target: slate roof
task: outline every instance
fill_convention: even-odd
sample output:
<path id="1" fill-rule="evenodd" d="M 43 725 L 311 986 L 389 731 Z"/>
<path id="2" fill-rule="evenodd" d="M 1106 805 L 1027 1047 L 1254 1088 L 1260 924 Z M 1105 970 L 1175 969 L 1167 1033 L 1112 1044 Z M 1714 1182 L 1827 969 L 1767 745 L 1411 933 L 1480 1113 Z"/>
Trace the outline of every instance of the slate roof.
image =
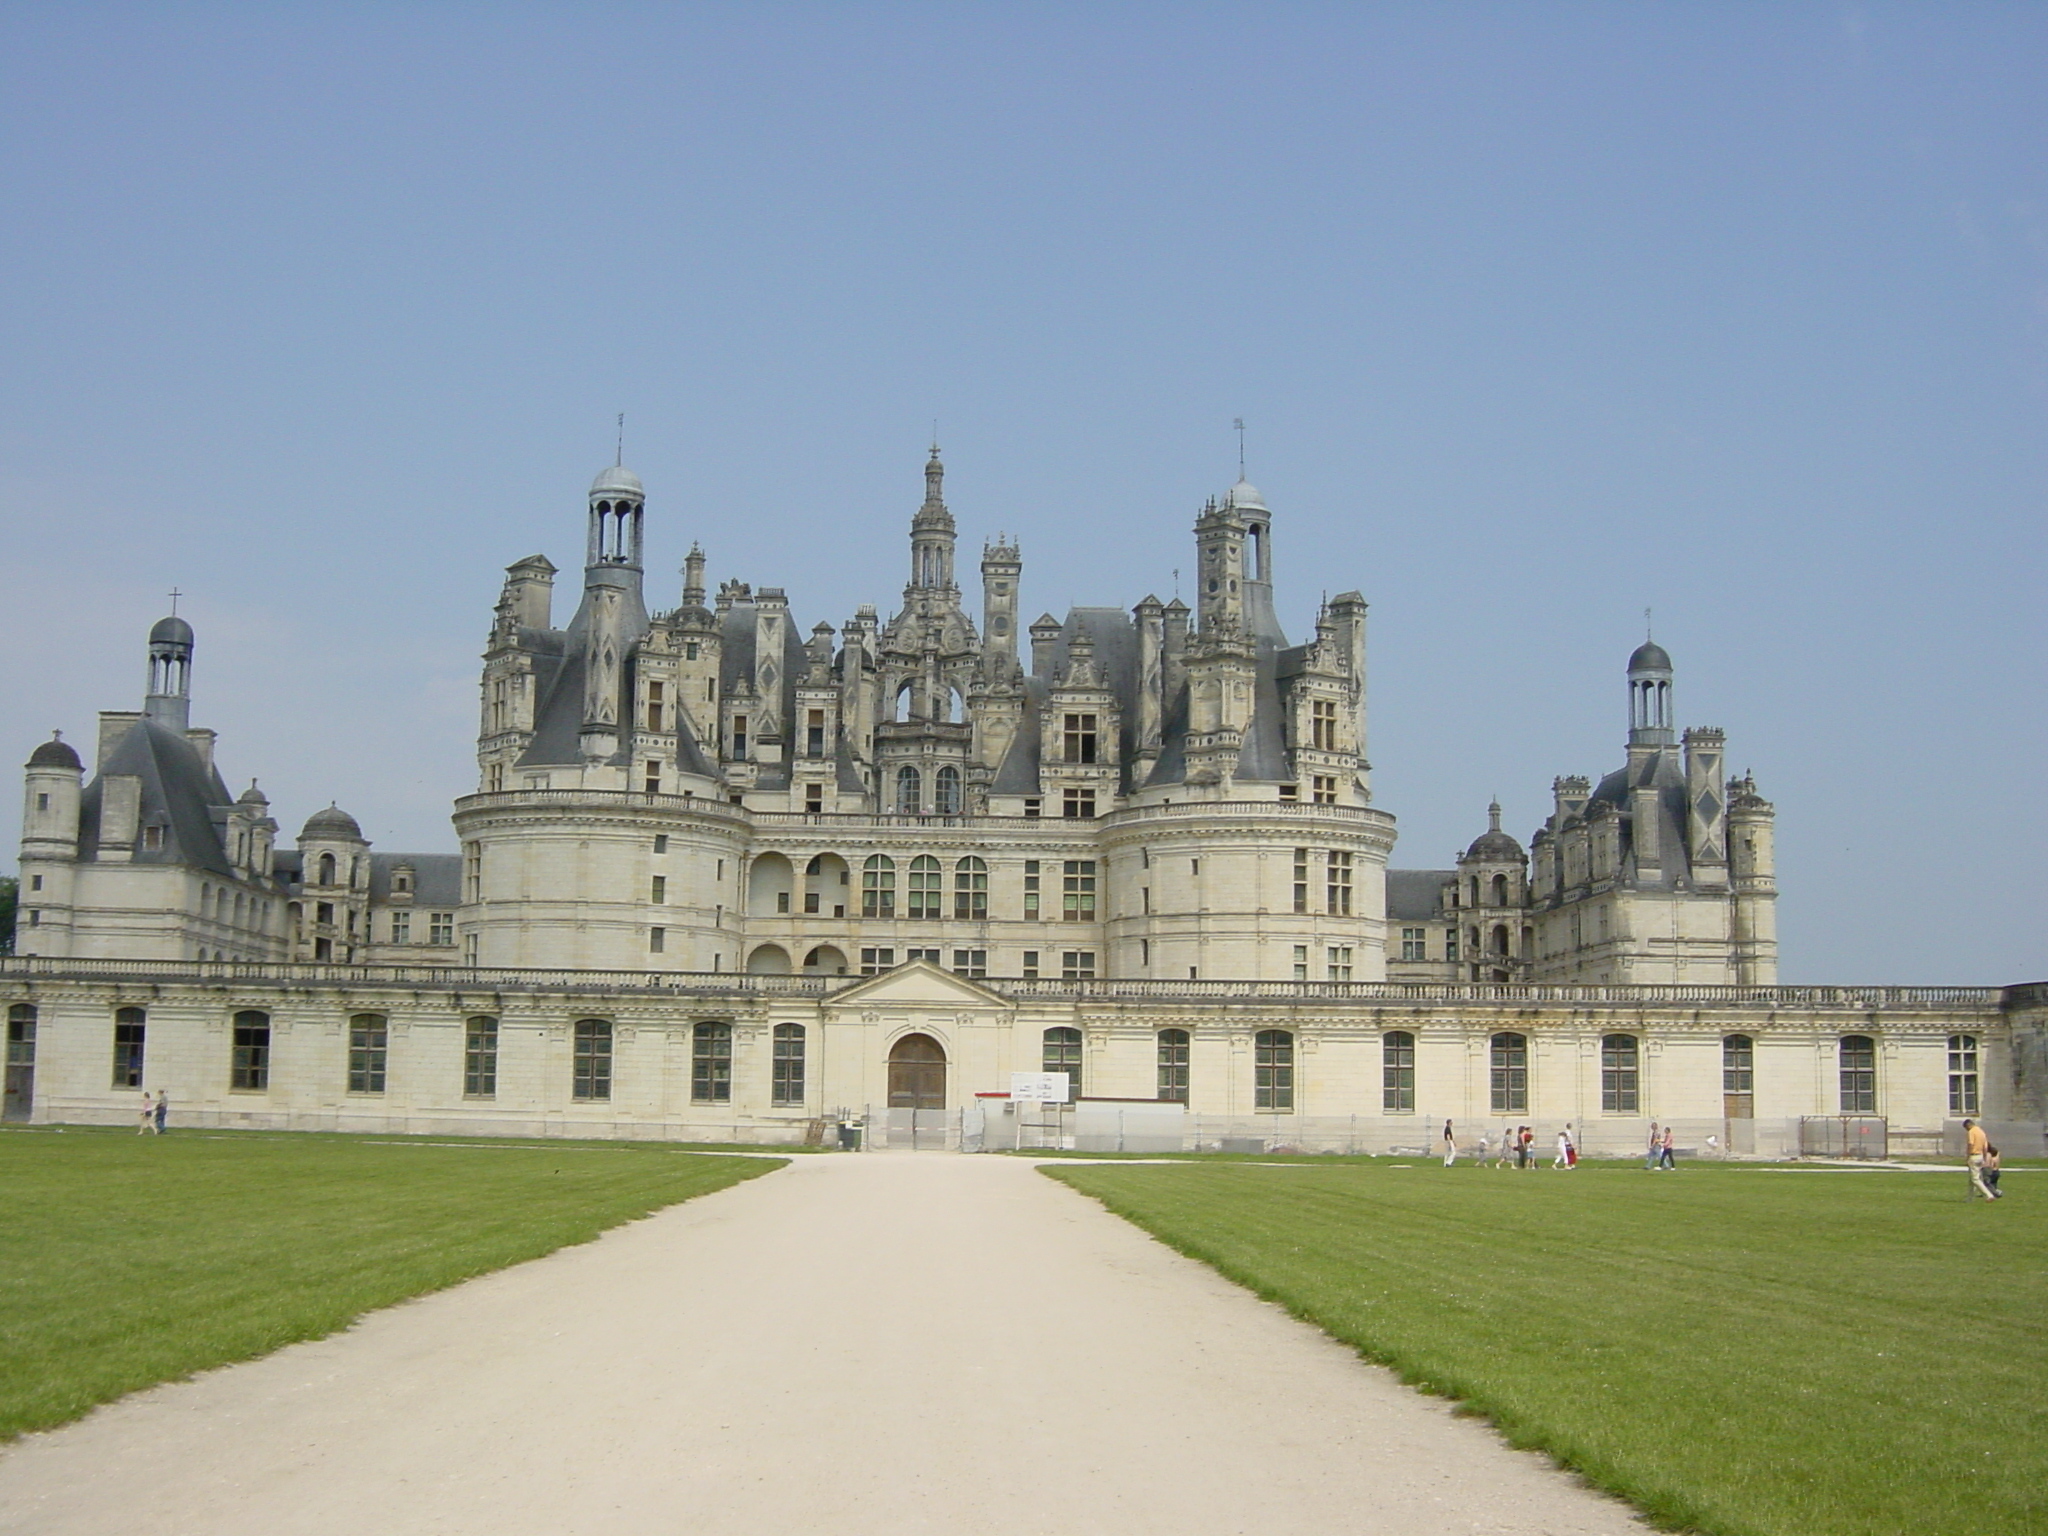
<path id="1" fill-rule="evenodd" d="M 233 872 L 214 813 L 218 807 L 223 817 L 235 801 L 220 776 L 183 735 L 146 717 L 134 723 L 109 752 L 100 772 L 82 793 L 79 848 L 82 859 L 97 859 L 104 780 L 110 776 L 131 776 L 141 780 L 140 811 L 132 858 L 138 864 L 180 864 L 232 877 Z M 161 848 L 144 849 L 143 830 L 153 825 L 164 828 Z"/>
<path id="2" fill-rule="evenodd" d="M 1389 922 L 1430 920 L 1441 916 L 1439 909 L 1440 894 L 1444 885 L 1456 877 L 1453 870 L 1403 870 L 1389 869 L 1386 874 L 1386 915 Z"/>

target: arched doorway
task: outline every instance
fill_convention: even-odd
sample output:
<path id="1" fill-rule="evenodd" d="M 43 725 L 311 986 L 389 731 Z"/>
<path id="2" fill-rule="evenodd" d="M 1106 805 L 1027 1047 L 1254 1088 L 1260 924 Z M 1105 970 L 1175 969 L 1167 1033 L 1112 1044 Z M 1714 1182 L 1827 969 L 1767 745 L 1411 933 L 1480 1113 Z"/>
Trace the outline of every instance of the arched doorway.
<path id="1" fill-rule="evenodd" d="M 788 953 L 780 946 L 772 943 L 759 946 L 749 956 L 746 965 L 747 973 L 761 975 L 789 975 L 792 969 Z"/>
<path id="2" fill-rule="evenodd" d="M 912 1033 L 898 1040 L 890 1050 L 888 1068 L 888 1104 L 891 1109 L 942 1110 L 946 1107 L 946 1083 L 947 1061 L 943 1047 L 933 1037 L 920 1033 Z"/>

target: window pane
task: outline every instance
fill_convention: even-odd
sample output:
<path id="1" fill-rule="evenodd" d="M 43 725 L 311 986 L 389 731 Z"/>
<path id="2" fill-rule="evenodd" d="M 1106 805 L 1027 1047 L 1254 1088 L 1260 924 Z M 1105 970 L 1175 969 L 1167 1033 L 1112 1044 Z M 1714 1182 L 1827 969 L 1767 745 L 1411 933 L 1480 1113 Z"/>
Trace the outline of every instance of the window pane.
<path id="1" fill-rule="evenodd" d="M 1494 1036 L 1491 1042 L 1491 1108 L 1494 1113 L 1525 1113 L 1528 1108 L 1528 1070 L 1527 1037 L 1516 1033 L 1502 1033 Z"/>
<path id="2" fill-rule="evenodd" d="M 1255 1109 L 1292 1110 L 1294 1102 L 1294 1041 L 1291 1033 L 1284 1031 L 1261 1031 L 1255 1037 Z"/>
<path id="3" fill-rule="evenodd" d="M 489 1015 L 469 1018 L 465 1027 L 464 1092 L 467 1097 L 488 1098 L 494 1096 L 497 1059 L 498 1021 Z"/>
<path id="4" fill-rule="evenodd" d="M 771 1094 L 773 1104 L 781 1105 L 801 1105 L 805 1095 L 805 1031 L 801 1025 L 783 1024 L 774 1028 Z"/>
<path id="5" fill-rule="evenodd" d="M 1407 1031 L 1393 1031 L 1383 1036 L 1383 1111 L 1389 1113 L 1413 1112 L 1415 1108 L 1415 1036 Z"/>
<path id="6" fill-rule="evenodd" d="M 611 1091 L 613 1034 L 611 1025 L 607 1021 L 585 1019 L 575 1024 L 572 1084 L 572 1097 L 578 1100 L 608 1100 Z"/>
<path id="7" fill-rule="evenodd" d="M 1168 1029 L 1158 1034 L 1158 1083 L 1157 1096 L 1161 1101 L 1189 1103 L 1189 1073 L 1190 1033 L 1184 1030 Z"/>
<path id="8" fill-rule="evenodd" d="M 1078 1100 L 1082 1095 L 1082 1036 L 1080 1030 L 1070 1027 L 1059 1027 L 1046 1030 L 1043 1037 L 1042 1071 L 1048 1073 L 1063 1072 L 1068 1075 L 1069 1100 Z"/>
<path id="9" fill-rule="evenodd" d="M 725 1023 L 699 1023 L 693 1030 L 692 1096 L 694 1102 L 729 1103 L 731 1096 L 732 1044 L 731 1024 Z"/>

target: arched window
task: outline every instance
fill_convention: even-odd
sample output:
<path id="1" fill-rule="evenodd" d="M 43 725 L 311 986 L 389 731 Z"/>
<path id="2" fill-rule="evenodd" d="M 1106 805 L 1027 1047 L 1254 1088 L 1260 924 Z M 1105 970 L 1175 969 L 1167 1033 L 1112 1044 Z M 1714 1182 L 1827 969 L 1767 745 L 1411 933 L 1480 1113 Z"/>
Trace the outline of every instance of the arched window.
<path id="1" fill-rule="evenodd" d="M 954 874 L 954 918 L 962 920 L 985 920 L 988 915 L 988 872 L 986 862 L 978 856 L 966 856 L 956 862 Z"/>
<path id="2" fill-rule="evenodd" d="M 1506 874 L 1496 873 L 1491 880 L 1491 898 L 1493 906 L 1500 907 L 1508 905 L 1508 880 Z"/>
<path id="3" fill-rule="evenodd" d="M 1189 1066 L 1191 1039 L 1189 1031 L 1182 1029 L 1167 1029 L 1159 1032 L 1157 1038 L 1158 1100 L 1185 1104 L 1189 1102 Z"/>
<path id="4" fill-rule="evenodd" d="M 388 1052 L 388 1022 L 382 1014 L 355 1014 L 350 1020 L 348 1072 L 348 1091 L 352 1093 L 379 1094 L 384 1093 Z"/>
<path id="5" fill-rule="evenodd" d="M 1948 1036 L 1948 1086 L 1949 1112 L 1951 1116 L 1976 1116 L 1980 1113 L 1978 1042 L 1974 1035 L 1959 1034 Z"/>
<path id="6" fill-rule="evenodd" d="M 942 918 L 943 882 L 941 865 L 934 856 L 917 856 L 910 864 L 908 882 L 907 918 L 914 921 Z"/>
<path id="7" fill-rule="evenodd" d="M 1254 1064 L 1254 1105 L 1255 1109 L 1291 1111 L 1294 1107 L 1294 1036 L 1288 1031 L 1269 1030 L 1256 1033 Z"/>
<path id="8" fill-rule="evenodd" d="M 692 1101 L 702 1103 L 728 1103 L 731 1097 L 732 1049 L 732 1025 L 725 1022 L 706 1022 L 694 1025 L 692 1061 Z"/>
<path id="9" fill-rule="evenodd" d="M 335 883 L 336 871 L 336 860 L 332 853 L 323 853 L 318 862 L 318 884 L 322 886 L 331 886 Z"/>
<path id="10" fill-rule="evenodd" d="M 917 767 L 905 765 L 899 768 L 896 779 L 896 809 L 899 814 L 917 815 L 921 810 L 921 776 Z"/>
<path id="11" fill-rule="evenodd" d="M 1510 953 L 1509 938 L 1509 931 L 1506 925 L 1496 924 L 1491 930 L 1491 953 L 1497 956 L 1506 956 Z"/>
<path id="12" fill-rule="evenodd" d="M 935 776 L 933 810 L 936 815 L 958 815 L 961 809 L 961 780 L 959 770 L 950 764 L 938 768 Z"/>
<path id="13" fill-rule="evenodd" d="M 1846 1035 L 1840 1038 L 1838 1049 L 1840 1092 L 1840 1112 L 1844 1114 L 1875 1114 L 1877 1109 L 1876 1054 L 1874 1039 L 1864 1035 Z"/>
<path id="14" fill-rule="evenodd" d="M 1525 1113 L 1528 1109 L 1528 1038 L 1520 1033 L 1504 1032 L 1493 1035 L 1490 1044 L 1491 1068 L 1491 1111 L 1497 1114 Z"/>
<path id="15" fill-rule="evenodd" d="M 883 855 L 872 855 L 863 863 L 862 916 L 870 918 L 892 918 L 895 914 L 895 866 L 892 859 Z"/>
<path id="16" fill-rule="evenodd" d="M 613 1028 L 607 1020 L 584 1019 L 576 1022 L 573 1033 L 573 1059 L 572 1098 L 582 1101 L 608 1100 L 611 1095 L 612 1078 Z"/>
<path id="17" fill-rule="evenodd" d="M 143 1081 L 146 1035 L 146 1011 L 139 1007 L 123 1007 L 115 1012 L 112 1088 L 121 1089 L 136 1089 L 142 1087 Z"/>
<path id="18" fill-rule="evenodd" d="M 1754 1043 L 1751 1037 L 1741 1034 L 1730 1034 L 1723 1039 L 1723 1070 L 1724 1118 L 1746 1120 L 1754 1118 Z"/>
<path id="19" fill-rule="evenodd" d="M 1639 1043 L 1635 1035 L 1611 1034 L 1603 1037 L 1601 1048 L 1602 1080 L 1602 1111 L 1610 1113 L 1636 1114 L 1639 1108 Z"/>
<path id="20" fill-rule="evenodd" d="M 771 1092 L 771 1103 L 780 1106 L 801 1106 L 805 1098 L 805 1028 L 799 1024 L 785 1023 L 774 1026 Z"/>
<path id="21" fill-rule="evenodd" d="M 1480 905 L 1479 880 L 1476 875 L 1468 878 L 1468 889 L 1469 897 L 1467 905 L 1475 908 Z"/>
<path id="22" fill-rule="evenodd" d="M 269 1015 L 258 1010 L 242 1010 L 233 1015 L 232 1030 L 231 1088 L 248 1091 L 266 1091 L 267 1083 L 271 1033 Z"/>
<path id="23" fill-rule="evenodd" d="M 1078 1029 L 1070 1027 L 1054 1027 L 1043 1031 L 1042 1071 L 1046 1073 L 1065 1072 L 1068 1076 L 1069 1102 L 1077 1100 L 1082 1096 L 1082 1035 Z"/>
<path id="24" fill-rule="evenodd" d="M 1382 1036 L 1383 1070 L 1383 1111 L 1387 1113 L 1412 1113 L 1415 1109 L 1415 1036 L 1409 1031 L 1390 1031 Z"/>

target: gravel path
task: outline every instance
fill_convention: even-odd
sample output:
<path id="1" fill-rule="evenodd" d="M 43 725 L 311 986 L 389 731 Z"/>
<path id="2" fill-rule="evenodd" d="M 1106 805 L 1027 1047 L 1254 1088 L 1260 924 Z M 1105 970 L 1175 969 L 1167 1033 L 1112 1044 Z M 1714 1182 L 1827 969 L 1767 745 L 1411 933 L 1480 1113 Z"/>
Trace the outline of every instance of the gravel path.
<path id="1" fill-rule="evenodd" d="M 788 1169 L 661 1213 L 587 1244 L 370 1317 L 345 1334 L 134 1397 L 0 1454 L 0 1532 L 107 1534 L 128 1529 L 213 1536 L 724 1533 L 1033 1533 L 1443 1536 L 1644 1533 L 1630 1514 L 1205 1270 L 1010 1157 L 877 1154 L 797 1158 Z"/>

